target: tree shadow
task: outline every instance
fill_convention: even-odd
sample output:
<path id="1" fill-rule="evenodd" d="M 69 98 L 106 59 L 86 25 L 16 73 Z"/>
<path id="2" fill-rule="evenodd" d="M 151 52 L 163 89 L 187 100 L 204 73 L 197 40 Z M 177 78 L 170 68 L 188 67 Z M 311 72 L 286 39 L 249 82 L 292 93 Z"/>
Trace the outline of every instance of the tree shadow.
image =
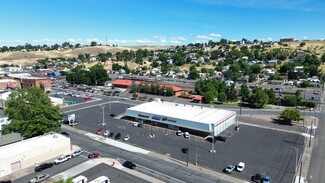
<path id="1" fill-rule="evenodd" d="M 289 126 L 293 126 L 292 122 L 291 122 L 287 120 L 279 119 L 272 119 L 272 123 L 280 125 Z"/>

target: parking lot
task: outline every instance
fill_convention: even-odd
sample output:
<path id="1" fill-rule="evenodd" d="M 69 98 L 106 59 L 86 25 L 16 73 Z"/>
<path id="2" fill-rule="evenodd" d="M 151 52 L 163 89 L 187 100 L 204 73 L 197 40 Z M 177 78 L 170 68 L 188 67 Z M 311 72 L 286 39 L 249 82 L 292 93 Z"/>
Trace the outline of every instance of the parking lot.
<path id="1" fill-rule="evenodd" d="M 110 166 L 106 164 L 102 163 L 75 176 L 76 177 L 78 177 L 80 175 L 87 177 L 88 181 L 90 181 L 96 179 L 97 177 L 104 176 L 109 177 L 111 182 L 126 183 L 131 183 L 129 182 L 136 183 L 146 183 L 148 182 L 144 180 L 130 174 L 125 173 L 125 172 L 115 168 L 113 168 Z"/>
<path id="2" fill-rule="evenodd" d="M 295 172 L 295 165 L 296 151 L 292 147 L 298 148 L 302 153 L 304 142 L 304 137 L 296 134 L 255 127 L 242 125 L 240 131 L 236 132 L 232 126 L 221 134 L 228 137 L 226 142 L 217 141 L 214 145 L 216 153 L 209 153 L 213 145 L 203 138 L 191 135 L 189 139 L 180 136 L 176 136 L 175 131 L 158 127 L 145 126 L 141 128 L 133 126 L 133 123 L 111 117 L 110 114 L 119 115 L 125 112 L 125 109 L 130 106 L 120 103 L 112 103 L 110 104 L 105 104 L 105 114 L 104 116 L 106 125 L 103 128 L 115 133 L 121 133 L 122 139 L 126 135 L 131 135 L 127 143 L 166 155 L 181 161 L 186 165 L 187 158 L 187 154 L 182 152 L 182 148 L 189 148 L 189 163 L 193 164 L 196 163 L 200 166 L 207 167 L 216 171 L 221 172 L 227 165 L 231 164 L 235 165 L 241 162 L 245 162 L 246 166 L 243 172 L 233 172 L 232 176 L 248 180 L 256 173 L 260 173 L 263 175 L 270 175 L 272 178 L 272 182 L 291 182 L 293 176 Z M 82 122 L 76 128 L 87 131 L 92 133 L 96 133 L 97 129 L 102 126 L 103 119 L 102 106 L 98 106 L 71 112 L 76 114 L 76 120 Z M 151 139 L 150 134 L 155 134 L 155 137 Z"/>

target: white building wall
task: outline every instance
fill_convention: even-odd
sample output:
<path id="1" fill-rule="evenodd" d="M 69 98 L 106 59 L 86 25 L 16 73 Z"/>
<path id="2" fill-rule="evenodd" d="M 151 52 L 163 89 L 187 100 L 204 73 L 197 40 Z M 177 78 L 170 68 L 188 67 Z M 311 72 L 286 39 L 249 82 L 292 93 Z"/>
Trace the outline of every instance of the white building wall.
<path id="1" fill-rule="evenodd" d="M 26 148 L 21 144 L 25 141 L 18 142 L 14 144 L 9 145 L 17 145 L 17 151 L 11 155 L 10 154 L 2 155 L 0 149 L 0 178 L 15 172 L 12 171 L 12 165 L 15 164 L 20 163 L 20 168 L 23 169 L 37 165 L 43 162 L 51 160 L 56 158 L 63 154 L 67 154 L 71 152 L 71 143 L 70 139 L 60 134 L 49 134 L 52 138 L 56 138 L 56 140 L 51 140 L 41 145 L 35 144 L 33 148 Z M 6 146 L 1 147 L 6 149 Z M 27 140 L 33 140 L 32 138 Z M 39 138 L 38 136 L 34 138 Z M 43 139 L 46 141 L 46 138 Z"/>
<path id="2" fill-rule="evenodd" d="M 215 125 L 214 135 L 217 136 L 229 127 L 236 123 L 236 115 L 234 115 L 228 119 L 217 125 Z"/>

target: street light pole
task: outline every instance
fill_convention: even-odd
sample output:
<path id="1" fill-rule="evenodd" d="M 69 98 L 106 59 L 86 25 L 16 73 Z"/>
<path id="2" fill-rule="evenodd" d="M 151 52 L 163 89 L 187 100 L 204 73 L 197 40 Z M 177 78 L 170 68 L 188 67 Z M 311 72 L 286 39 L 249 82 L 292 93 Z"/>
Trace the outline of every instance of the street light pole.
<path id="1" fill-rule="evenodd" d="M 311 147 L 311 143 L 312 133 L 314 123 L 314 120 L 315 120 L 316 121 L 316 109 L 314 109 L 314 118 L 311 122 L 310 129 L 309 145 L 309 147 Z M 315 124 L 317 123 L 315 122 Z"/>
<path id="2" fill-rule="evenodd" d="M 188 166 L 189 162 L 189 154 L 190 148 L 189 150 L 190 146 L 190 140 L 188 138 L 188 146 L 187 150 L 188 148 L 187 155 L 187 165 L 185 166 Z"/>
<path id="3" fill-rule="evenodd" d="M 296 150 L 296 161 L 295 174 L 297 172 L 298 168 L 298 148 L 297 148 L 293 146 L 291 146 L 292 148 Z"/>

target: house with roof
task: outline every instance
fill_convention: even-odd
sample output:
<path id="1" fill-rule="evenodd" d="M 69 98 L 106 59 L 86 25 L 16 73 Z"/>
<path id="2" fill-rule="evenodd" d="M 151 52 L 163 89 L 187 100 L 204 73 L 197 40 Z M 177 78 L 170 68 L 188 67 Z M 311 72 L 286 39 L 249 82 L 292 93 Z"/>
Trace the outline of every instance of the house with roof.
<path id="1" fill-rule="evenodd" d="M 294 71 L 295 73 L 299 73 L 304 72 L 304 66 L 296 66 L 295 68 L 294 66 Z"/>
<path id="2" fill-rule="evenodd" d="M 269 60 L 268 63 L 269 66 L 276 66 L 278 61 L 276 60 Z"/>

